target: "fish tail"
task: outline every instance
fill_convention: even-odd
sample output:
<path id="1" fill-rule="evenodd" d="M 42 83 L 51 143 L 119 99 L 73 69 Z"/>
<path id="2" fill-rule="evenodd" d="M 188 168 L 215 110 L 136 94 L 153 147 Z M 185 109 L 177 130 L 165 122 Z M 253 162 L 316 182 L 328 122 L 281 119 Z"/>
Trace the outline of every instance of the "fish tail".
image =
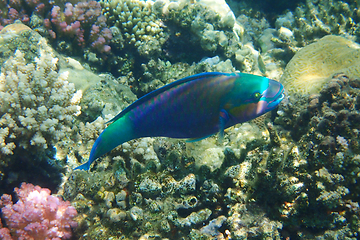
<path id="1" fill-rule="evenodd" d="M 90 168 L 90 163 L 91 165 L 90 161 L 88 161 L 83 164 L 73 169 L 76 170 L 81 170 L 88 171 Z"/>
<path id="2" fill-rule="evenodd" d="M 91 150 L 89 160 L 83 164 L 73 169 L 76 170 L 89 170 L 91 165 L 96 159 L 110 151 L 119 145 L 132 139 L 136 138 L 133 132 L 132 124 L 128 121 L 126 117 L 124 116 L 111 124 L 104 130 L 96 140 Z"/>
<path id="3" fill-rule="evenodd" d="M 104 154 L 99 151 L 99 147 L 102 148 L 106 147 L 105 146 L 102 142 L 103 138 L 103 134 L 105 133 L 106 129 L 105 129 L 96 140 L 92 147 L 88 161 L 79 166 L 73 169 L 76 170 L 83 170 L 88 171 L 90 168 L 91 163 L 95 161 L 96 159 L 102 155 Z"/>

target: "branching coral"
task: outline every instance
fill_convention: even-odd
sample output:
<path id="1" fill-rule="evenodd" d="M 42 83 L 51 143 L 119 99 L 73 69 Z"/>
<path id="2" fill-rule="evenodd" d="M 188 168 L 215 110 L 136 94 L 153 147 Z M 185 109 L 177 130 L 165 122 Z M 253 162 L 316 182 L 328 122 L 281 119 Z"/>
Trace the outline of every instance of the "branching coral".
<path id="1" fill-rule="evenodd" d="M 104 16 L 108 18 L 109 25 L 113 25 L 114 38 L 124 38 L 126 45 L 135 46 L 140 54 L 147 57 L 161 53 L 161 47 L 164 43 L 166 39 L 163 30 L 163 26 L 160 20 L 157 19 L 157 15 L 152 9 L 152 4 L 149 2 L 138 0 L 105 0 L 101 2 L 103 8 Z M 123 47 L 124 42 L 120 41 L 115 47 L 119 49 Z"/>
<path id="2" fill-rule="evenodd" d="M 73 99 L 75 91 L 74 85 L 66 81 L 67 77 L 66 72 L 59 75 L 57 72 L 57 63 L 58 59 L 49 54 L 41 53 L 39 58 L 35 58 L 35 63 L 26 63 L 23 52 L 16 51 L 15 56 L 6 61 L 2 68 L 0 76 L 0 130 L 1 136 L 0 140 L 1 156 L 14 154 L 15 148 L 25 149 L 35 151 L 46 149 L 64 137 L 70 130 L 74 115 L 79 113 L 80 108 Z"/>
<path id="3" fill-rule="evenodd" d="M 71 42 L 68 40 L 75 38 L 73 42 L 72 51 L 76 50 L 76 47 L 80 46 L 82 48 L 89 48 L 99 53 L 108 53 L 112 48 L 108 45 L 112 37 L 112 33 L 107 27 L 106 20 L 107 20 L 105 16 L 101 14 L 101 8 L 100 3 L 93 1 L 83 1 L 73 5 L 70 3 L 66 3 L 64 10 L 59 6 L 53 6 L 49 19 L 44 20 L 45 25 L 48 30 L 51 37 L 59 42 L 59 40 L 64 40 L 67 42 Z"/>

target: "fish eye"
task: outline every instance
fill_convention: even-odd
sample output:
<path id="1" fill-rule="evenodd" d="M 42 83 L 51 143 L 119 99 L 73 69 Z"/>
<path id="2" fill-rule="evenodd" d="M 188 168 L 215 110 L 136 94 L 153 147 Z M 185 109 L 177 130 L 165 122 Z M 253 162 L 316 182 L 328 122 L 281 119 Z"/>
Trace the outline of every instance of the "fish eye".
<path id="1" fill-rule="evenodd" d="M 254 97 L 256 100 L 260 99 L 261 95 L 259 92 L 255 92 L 257 93 L 254 93 Z"/>

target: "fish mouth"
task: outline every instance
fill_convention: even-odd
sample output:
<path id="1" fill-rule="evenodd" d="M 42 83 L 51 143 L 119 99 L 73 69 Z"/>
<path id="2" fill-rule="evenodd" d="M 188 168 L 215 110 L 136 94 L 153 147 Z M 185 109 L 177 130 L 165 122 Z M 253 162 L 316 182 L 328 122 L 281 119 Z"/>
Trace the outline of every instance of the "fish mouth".
<path id="1" fill-rule="evenodd" d="M 270 111 L 277 107 L 280 102 L 285 98 L 284 88 L 281 89 L 281 90 L 276 96 L 273 100 L 268 102 L 268 106 L 267 107 L 269 110 Z"/>
<path id="2" fill-rule="evenodd" d="M 258 113 L 263 113 L 268 112 L 276 108 L 278 105 L 284 98 L 285 97 L 284 88 L 282 84 L 274 80 L 269 81 L 269 86 L 268 88 L 264 93 L 262 98 L 260 99 L 259 104 Z"/>

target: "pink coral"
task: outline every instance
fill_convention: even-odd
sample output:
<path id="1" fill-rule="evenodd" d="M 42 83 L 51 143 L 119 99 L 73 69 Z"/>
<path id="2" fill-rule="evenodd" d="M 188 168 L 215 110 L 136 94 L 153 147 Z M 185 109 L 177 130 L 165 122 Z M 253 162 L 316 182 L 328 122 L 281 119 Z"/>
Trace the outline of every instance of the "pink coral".
<path id="1" fill-rule="evenodd" d="M 108 52 L 111 50 L 109 43 L 112 38 L 112 34 L 106 23 L 106 17 L 101 12 L 101 6 L 99 2 L 91 0 L 89 1 L 82 1 L 74 5 L 71 3 L 66 3 L 64 11 L 59 6 L 53 5 L 50 16 L 51 19 L 45 19 L 45 24 L 52 38 L 74 39 L 78 46 L 84 47 L 88 45 L 94 50 L 101 53 Z M 51 21 L 52 25 L 49 24 Z"/>
<path id="2" fill-rule="evenodd" d="M 77 226 L 77 224 L 73 219 L 77 214 L 76 209 L 70 205 L 70 202 L 61 200 L 60 198 L 52 195 L 49 189 L 43 188 L 22 182 L 20 189 L 15 187 L 15 191 L 19 199 L 14 205 L 10 195 L 5 194 L 1 196 L 0 204 L 3 217 L 4 218 L 9 230 L 5 228 L 0 228 L 0 236 L 10 232 L 12 236 L 18 239 L 67 239 L 71 237 L 71 228 Z"/>
<path id="3" fill-rule="evenodd" d="M 1 217 L 0 220 L 0 239 L 3 240 L 12 240 L 12 238 L 10 234 L 10 230 L 7 228 L 3 228 L 1 221 Z"/>
<path id="4" fill-rule="evenodd" d="M 102 13 L 102 8 L 100 2 L 93 0 L 72 1 L 75 3 L 60 1 L 35 0 L 0 0 L 0 30 L 5 26 L 19 20 L 28 25 L 30 22 L 30 17 L 35 14 L 39 17 L 44 19 L 44 26 L 52 40 L 56 42 L 63 41 L 73 44 L 73 50 L 80 49 L 80 52 L 87 48 L 99 53 L 105 53 L 110 52 L 111 48 L 109 45 L 112 38 L 112 34 L 110 30 L 107 26 L 107 19 Z M 59 2 L 60 6 L 54 5 Z"/>

